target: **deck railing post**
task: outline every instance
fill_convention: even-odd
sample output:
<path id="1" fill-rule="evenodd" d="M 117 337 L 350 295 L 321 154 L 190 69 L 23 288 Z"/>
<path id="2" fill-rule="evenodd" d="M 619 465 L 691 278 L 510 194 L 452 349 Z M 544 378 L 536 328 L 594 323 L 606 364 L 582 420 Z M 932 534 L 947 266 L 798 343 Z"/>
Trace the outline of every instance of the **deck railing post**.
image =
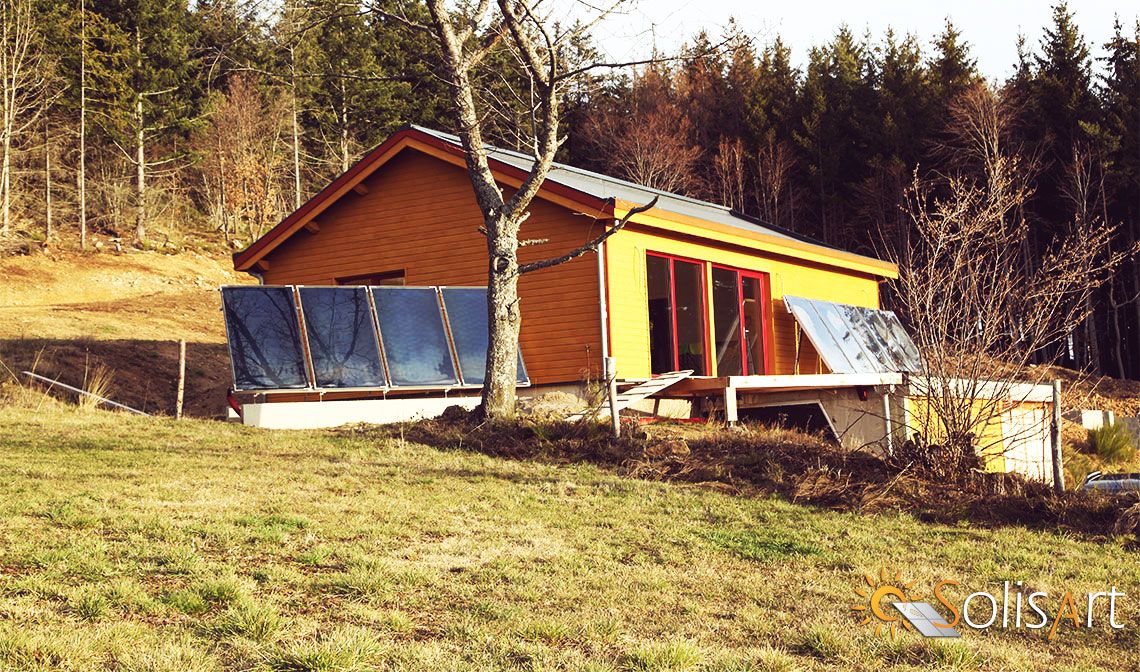
<path id="1" fill-rule="evenodd" d="M 724 402 L 725 420 L 731 426 L 735 426 L 738 421 L 738 406 L 737 391 L 730 376 L 728 385 L 724 388 L 724 394 L 725 398 Z"/>

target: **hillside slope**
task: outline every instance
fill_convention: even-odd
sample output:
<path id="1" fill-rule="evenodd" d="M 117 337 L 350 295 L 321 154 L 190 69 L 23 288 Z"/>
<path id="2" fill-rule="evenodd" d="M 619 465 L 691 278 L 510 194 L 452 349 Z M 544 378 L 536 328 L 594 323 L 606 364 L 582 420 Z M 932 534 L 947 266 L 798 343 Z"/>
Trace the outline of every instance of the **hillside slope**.
<path id="1" fill-rule="evenodd" d="M 231 382 L 218 291 L 220 285 L 252 282 L 250 277 L 232 272 L 227 259 L 192 253 L 176 255 L 141 252 L 129 254 L 37 255 L 0 259 L 0 361 L 14 372 L 29 369 L 79 387 L 102 365 L 113 373 L 110 395 L 117 401 L 153 413 L 172 413 L 175 400 L 178 340 L 188 341 L 186 413 L 213 417 L 224 413 L 224 392 Z"/>

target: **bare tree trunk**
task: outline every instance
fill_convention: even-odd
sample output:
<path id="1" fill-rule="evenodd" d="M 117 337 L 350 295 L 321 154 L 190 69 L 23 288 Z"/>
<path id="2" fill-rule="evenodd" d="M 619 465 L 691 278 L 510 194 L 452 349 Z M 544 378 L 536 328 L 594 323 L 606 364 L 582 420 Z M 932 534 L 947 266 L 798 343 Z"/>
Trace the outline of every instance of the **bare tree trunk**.
<path id="1" fill-rule="evenodd" d="M 49 240 L 53 234 L 53 209 L 52 186 L 51 146 L 50 129 L 50 125 L 45 122 L 44 129 L 44 159 L 45 181 L 45 240 Z"/>
<path id="2" fill-rule="evenodd" d="M 141 91 L 141 81 L 135 94 L 135 137 L 136 197 L 135 219 L 136 223 L 136 237 L 139 243 L 144 243 L 146 238 L 147 215 L 146 208 L 146 169 L 145 140 L 144 95 Z M 135 34 L 136 64 L 137 72 L 141 72 L 142 66 L 141 36 L 137 28 Z"/>
<path id="3" fill-rule="evenodd" d="M 348 122 L 349 112 L 348 113 L 347 93 L 343 78 L 340 83 L 341 95 L 341 108 L 338 112 L 338 117 L 340 128 L 339 138 L 340 146 L 340 160 L 341 164 L 340 168 L 342 173 L 348 170 L 350 163 L 350 148 Z"/>
<path id="4" fill-rule="evenodd" d="M 1120 313 L 1121 305 L 1117 304 L 1115 299 L 1116 279 L 1114 278 L 1109 284 L 1109 303 L 1111 312 L 1113 332 L 1113 353 L 1115 362 L 1117 369 L 1116 373 L 1118 377 L 1123 379 L 1127 377 L 1122 352 L 1124 339 L 1121 328 Z"/>
<path id="5" fill-rule="evenodd" d="M 0 170 L 0 188 L 3 192 L 0 220 L 0 234 L 7 235 L 10 230 L 11 186 L 11 138 L 9 132 L 4 132 L 0 149 L 3 153 L 2 166 Z M 7 115 L 7 109 L 4 114 Z"/>
<path id="6" fill-rule="evenodd" d="M 294 192 L 294 209 L 299 209 L 302 204 L 301 175 L 300 148 L 300 135 L 297 102 L 297 93 L 295 67 L 295 47 L 290 46 L 291 88 L 291 131 Z"/>
<path id="7" fill-rule="evenodd" d="M 489 334 L 486 377 L 483 393 L 483 405 L 486 413 L 498 417 L 510 416 L 514 413 L 517 379 L 517 352 L 522 318 L 518 292 L 518 224 L 501 220 L 493 224 L 498 234 L 488 237 L 488 316 Z"/>
<path id="8" fill-rule="evenodd" d="M 81 33 L 80 66 L 80 109 L 79 132 L 79 151 L 77 173 L 76 177 L 77 183 L 78 215 L 80 235 L 80 250 L 86 250 L 87 227 L 86 198 L 86 118 L 87 111 L 86 98 L 86 0 L 81 0 Z"/>
<path id="9" fill-rule="evenodd" d="M 1098 330 L 1095 307 L 1091 294 L 1086 297 L 1085 308 L 1088 314 L 1085 323 L 1085 333 L 1088 363 L 1090 371 L 1099 375 L 1102 373 L 1102 367 L 1100 355 L 1100 347 Z"/>

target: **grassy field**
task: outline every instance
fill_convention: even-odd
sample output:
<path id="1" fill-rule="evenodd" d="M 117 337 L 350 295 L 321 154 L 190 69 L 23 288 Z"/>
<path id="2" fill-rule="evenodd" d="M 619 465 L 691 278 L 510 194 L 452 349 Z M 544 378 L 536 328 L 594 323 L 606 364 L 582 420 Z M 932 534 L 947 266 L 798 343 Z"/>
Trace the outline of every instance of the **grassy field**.
<path id="1" fill-rule="evenodd" d="M 861 516 L 810 509 L 775 500 L 731 496 L 706 488 L 626 480 L 593 467 L 518 462 L 348 432 L 270 433 L 211 421 L 137 418 L 68 406 L 24 394 L 0 408 L 0 670 L 541 670 L 1054 669 L 1134 669 L 1139 661 L 1135 601 L 1122 604 L 1126 631 L 1062 629 L 1051 643 L 1039 632 L 969 632 L 958 642 L 933 642 L 908 634 L 894 640 L 876 636 L 849 610 L 864 574 L 885 567 L 926 585 L 947 577 L 993 592 L 1002 579 L 1021 579 L 1053 595 L 1118 586 L 1130 594 L 1140 578 L 1136 557 L 1114 543 L 1102 544 L 1017 528 L 988 530 L 925 525 L 906 515 Z"/>

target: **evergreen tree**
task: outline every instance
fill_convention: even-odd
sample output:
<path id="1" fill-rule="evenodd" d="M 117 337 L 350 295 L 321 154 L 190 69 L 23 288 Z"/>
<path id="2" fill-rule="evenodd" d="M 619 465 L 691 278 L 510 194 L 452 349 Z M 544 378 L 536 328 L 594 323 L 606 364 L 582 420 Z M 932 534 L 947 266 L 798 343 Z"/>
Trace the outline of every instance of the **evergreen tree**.
<path id="1" fill-rule="evenodd" d="M 1041 53 L 1036 56 L 1032 88 L 1032 123 L 1041 130 L 1037 134 L 1038 148 L 1046 162 L 1041 177 L 1042 188 L 1038 190 L 1034 209 L 1043 227 L 1043 242 L 1051 241 L 1052 233 L 1073 216 L 1072 207 L 1064 202 L 1063 194 L 1067 172 L 1073 164 L 1077 152 L 1087 149 L 1099 115 L 1092 87 L 1091 62 L 1089 49 L 1080 32 L 1066 3 L 1062 2 L 1054 7 L 1052 25 L 1046 28 L 1041 45 Z"/>
<path id="2" fill-rule="evenodd" d="M 878 113 L 868 121 L 869 174 L 865 180 L 858 208 L 868 222 L 873 223 L 881 238 L 897 242 L 906 241 L 905 224 L 901 207 L 906 186 L 910 183 L 910 176 L 922 157 L 934 125 L 931 84 L 924 66 L 922 53 L 917 39 L 910 34 L 900 41 L 890 29 L 878 51 L 878 88 L 876 100 Z"/>
<path id="3" fill-rule="evenodd" d="M 875 114 L 874 71 L 872 58 L 864 42 L 858 41 L 845 25 L 828 46 L 811 49 L 802 89 L 802 116 L 796 138 L 806 179 L 804 189 L 813 211 L 813 233 L 828 243 L 867 251 L 871 242 L 866 230 L 858 226 L 849 208 L 867 174 L 867 118 Z"/>
<path id="4" fill-rule="evenodd" d="M 760 145 L 767 141 L 786 141 L 791 139 L 798 111 L 797 104 L 799 85 L 799 72 L 791 65 L 791 51 L 778 36 L 761 53 L 755 76 L 756 80 L 746 101 L 747 113 L 747 136 L 754 145 Z"/>
<path id="5" fill-rule="evenodd" d="M 1105 217 L 1111 222 L 1120 222 L 1121 228 L 1120 237 L 1132 245 L 1140 244 L 1140 21 L 1135 25 L 1132 37 L 1126 36 L 1118 19 L 1111 40 L 1106 44 L 1105 71 L 1099 90 L 1101 106 L 1103 110 L 1100 141 L 1107 158 Z M 1118 375 L 1136 377 L 1140 371 L 1140 359 L 1134 346 L 1140 339 L 1140 299 L 1134 298 L 1140 294 L 1140 259 L 1134 258 L 1122 268 L 1121 276 L 1111 286 L 1106 309 L 1110 311 L 1114 358 Z"/>
<path id="6" fill-rule="evenodd" d="M 943 110 L 964 92 L 981 81 L 981 77 L 977 71 L 975 59 L 971 56 L 969 43 L 964 40 L 961 33 L 948 17 L 943 30 L 934 42 L 934 52 L 928 64 L 931 102 L 936 109 Z"/>

